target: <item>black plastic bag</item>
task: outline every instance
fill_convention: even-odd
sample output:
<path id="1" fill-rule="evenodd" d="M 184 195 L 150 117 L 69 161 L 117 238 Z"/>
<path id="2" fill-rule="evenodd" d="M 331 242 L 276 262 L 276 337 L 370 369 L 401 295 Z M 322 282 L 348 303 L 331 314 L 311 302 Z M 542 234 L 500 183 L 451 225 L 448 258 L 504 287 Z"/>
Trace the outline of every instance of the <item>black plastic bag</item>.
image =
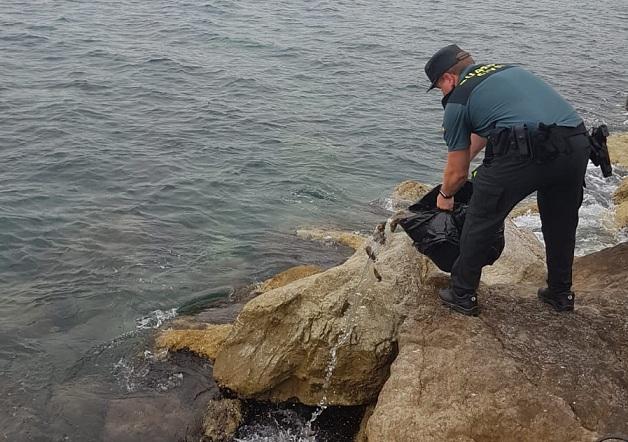
<path id="1" fill-rule="evenodd" d="M 459 253 L 459 243 L 467 209 L 473 190 L 472 182 L 467 181 L 461 189 L 456 193 L 453 211 L 442 211 L 435 206 L 441 185 L 437 186 L 416 203 L 407 209 L 413 214 L 399 220 L 399 224 L 412 239 L 417 250 L 428 257 L 443 271 L 450 272 Z M 493 245 L 488 252 L 484 265 L 491 265 L 498 259 L 502 252 L 505 244 L 503 224 Z"/>

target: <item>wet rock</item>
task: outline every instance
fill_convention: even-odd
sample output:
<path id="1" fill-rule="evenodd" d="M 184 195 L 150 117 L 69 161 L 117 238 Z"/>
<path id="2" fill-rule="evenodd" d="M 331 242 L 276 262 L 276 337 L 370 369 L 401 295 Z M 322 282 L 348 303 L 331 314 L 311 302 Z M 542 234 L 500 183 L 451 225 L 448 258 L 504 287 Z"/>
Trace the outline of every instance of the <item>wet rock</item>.
<path id="1" fill-rule="evenodd" d="M 628 201 L 628 178 L 624 178 L 614 193 L 613 198 L 613 202 L 617 205 L 618 205 L 624 202 Z"/>
<path id="2" fill-rule="evenodd" d="M 312 265 L 299 265 L 291 268 L 276 275 L 260 284 L 257 292 L 263 293 L 276 288 L 281 287 L 296 280 L 322 272 L 323 268 Z"/>
<path id="3" fill-rule="evenodd" d="M 203 422 L 203 433 L 202 442 L 227 442 L 232 441 L 240 424 L 242 423 L 244 416 L 242 403 L 236 399 L 222 399 L 220 400 L 209 401 Z"/>
<path id="4" fill-rule="evenodd" d="M 377 256 L 377 265 L 382 281 L 378 282 L 369 266 L 374 265 L 362 248 L 342 265 L 262 294 L 248 303 L 235 321 L 233 330 L 218 354 L 214 366 L 214 375 L 218 382 L 243 397 L 277 402 L 295 400 L 307 405 L 316 405 L 322 400 L 331 405 L 354 405 L 367 404 L 373 401 L 387 376 L 389 364 L 396 354 L 396 332 L 405 312 L 400 307 L 404 298 L 413 296 L 418 287 L 423 269 L 430 265 L 415 251 L 405 233 L 387 234 L 386 246 L 382 246 Z M 335 233 L 319 232 L 319 237 L 344 237 Z"/>
<path id="5" fill-rule="evenodd" d="M 313 229 L 299 229 L 297 232 L 297 236 L 303 239 L 327 242 L 343 245 L 352 249 L 357 250 L 363 247 L 367 239 L 366 236 L 362 235 L 358 232 L 349 232 L 337 230 Z"/>
<path id="6" fill-rule="evenodd" d="M 628 227 L 628 202 L 624 202 L 617 206 L 616 205 L 615 214 L 615 220 L 617 227 L 622 228 Z"/>
<path id="7" fill-rule="evenodd" d="M 607 141 L 608 145 L 609 153 L 612 163 L 624 167 L 628 167 L 628 133 L 624 133 L 612 134 L 609 136 Z"/>
<path id="8" fill-rule="evenodd" d="M 106 423 L 103 430 L 103 441 L 130 442 L 141 440 L 160 441 L 184 440 L 186 434 L 185 427 L 193 423 L 191 416 L 188 410 L 189 406 L 174 396 L 166 396 L 162 397 L 133 397 L 109 401 L 106 418 Z"/>
<path id="9" fill-rule="evenodd" d="M 233 322 L 243 307 L 245 302 L 238 302 L 234 303 L 208 308 L 192 316 L 188 315 L 179 316 L 168 323 L 169 328 L 181 330 L 182 329 L 205 329 L 208 324 L 229 324 Z M 249 299 L 254 298 L 251 295 Z"/>
<path id="10" fill-rule="evenodd" d="M 156 347 L 173 351 L 188 350 L 199 356 L 212 360 L 214 360 L 221 346 L 231 331 L 232 327 L 229 323 L 219 325 L 206 325 L 204 329 L 187 329 L 177 330 L 173 329 L 165 330 L 156 337 Z"/>
<path id="11" fill-rule="evenodd" d="M 405 208 L 411 205 L 430 191 L 434 187 L 412 180 L 407 180 L 397 185 L 391 196 L 392 205 L 395 210 Z"/>
<path id="12" fill-rule="evenodd" d="M 613 200 L 615 204 L 615 220 L 617 227 L 621 228 L 628 227 L 628 178 L 624 178 L 622 182 L 618 188 L 615 192 L 613 196 Z"/>
<path id="13" fill-rule="evenodd" d="M 354 438 L 354 442 L 368 442 L 368 438 L 366 433 L 368 421 L 373 413 L 375 408 L 375 404 L 367 406 L 360 424 L 359 430 L 358 431 Z"/>

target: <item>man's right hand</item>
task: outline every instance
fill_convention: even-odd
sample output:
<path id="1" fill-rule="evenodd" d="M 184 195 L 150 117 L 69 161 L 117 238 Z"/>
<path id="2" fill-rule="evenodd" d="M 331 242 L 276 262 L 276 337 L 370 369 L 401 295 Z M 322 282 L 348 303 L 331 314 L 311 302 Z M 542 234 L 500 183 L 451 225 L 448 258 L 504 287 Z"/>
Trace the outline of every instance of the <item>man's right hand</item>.
<path id="1" fill-rule="evenodd" d="M 440 193 L 437 198 L 437 206 L 440 210 L 449 211 L 453 210 L 454 204 L 454 198 L 444 198 Z"/>

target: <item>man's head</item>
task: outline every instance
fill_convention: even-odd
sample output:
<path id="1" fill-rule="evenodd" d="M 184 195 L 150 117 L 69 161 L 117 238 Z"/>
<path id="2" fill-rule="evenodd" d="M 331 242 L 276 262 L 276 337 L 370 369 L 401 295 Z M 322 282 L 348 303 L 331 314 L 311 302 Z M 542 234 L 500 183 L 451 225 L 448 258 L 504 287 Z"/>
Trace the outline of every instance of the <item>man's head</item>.
<path id="1" fill-rule="evenodd" d="M 441 49 L 434 54 L 428 61 L 425 66 L 425 71 L 427 76 L 432 83 L 428 91 L 434 88 L 438 88 L 446 95 L 451 92 L 457 83 L 461 72 L 467 67 L 475 63 L 471 55 L 454 44 L 452 44 Z"/>

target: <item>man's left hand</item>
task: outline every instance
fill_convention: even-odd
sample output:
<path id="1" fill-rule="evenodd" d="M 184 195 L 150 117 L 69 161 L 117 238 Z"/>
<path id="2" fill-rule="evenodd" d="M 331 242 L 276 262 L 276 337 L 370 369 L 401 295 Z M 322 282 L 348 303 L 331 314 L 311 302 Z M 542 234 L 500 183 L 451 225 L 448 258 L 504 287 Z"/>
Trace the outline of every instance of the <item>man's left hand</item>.
<path id="1" fill-rule="evenodd" d="M 440 209 L 445 211 L 449 211 L 453 210 L 454 204 L 454 198 L 445 198 L 441 195 L 439 194 L 437 198 L 437 207 Z"/>

